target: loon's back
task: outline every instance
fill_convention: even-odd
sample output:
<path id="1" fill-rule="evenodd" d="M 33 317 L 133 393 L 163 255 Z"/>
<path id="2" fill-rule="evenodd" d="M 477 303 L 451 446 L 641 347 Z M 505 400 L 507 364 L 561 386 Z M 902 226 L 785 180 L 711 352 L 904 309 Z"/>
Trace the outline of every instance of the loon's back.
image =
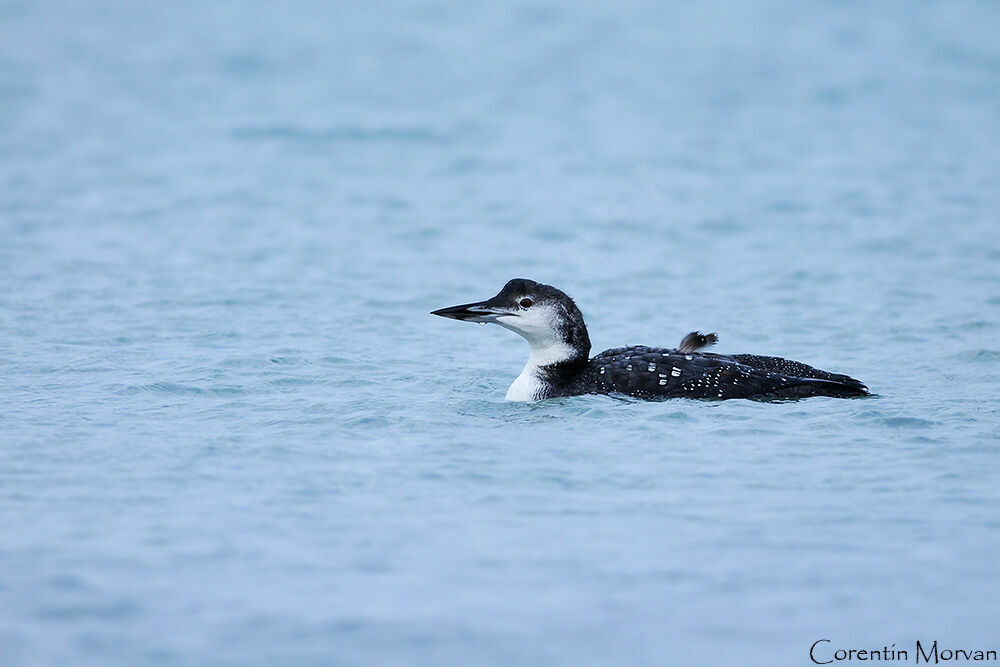
<path id="1" fill-rule="evenodd" d="M 590 359 L 577 375 L 561 387 L 555 395 L 604 394 L 618 393 L 645 399 L 681 397 L 715 399 L 746 398 L 797 398 L 815 396 L 848 397 L 868 395 L 867 387 L 859 381 L 846 375 L 829 373 L 795 361 L 774 357 L 745 354 L 739 355 L 726 355 L 641 346 L 608 349 Z"/>

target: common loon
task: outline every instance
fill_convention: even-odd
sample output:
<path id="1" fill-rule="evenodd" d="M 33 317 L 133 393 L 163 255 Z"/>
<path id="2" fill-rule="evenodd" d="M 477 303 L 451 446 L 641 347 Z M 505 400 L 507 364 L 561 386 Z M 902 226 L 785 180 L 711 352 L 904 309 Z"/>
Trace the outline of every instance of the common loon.
<path id="1" fill-rule="evenodd" d="M 569 296 L 557 288 L 518 277 L 509 281 L 497 295 L 485 301 L 434 310 L 431 314 L 464 321 L 498 324 L 521 335 L 530 344 L 530 355 L 526 365 L 507 392 L 506 399 L 512 401 L 530 401 L 585 394 L 621 394 L 644 399 L 683 397 L 709 399 L 749 398 L 753 399 L 796 398 L 815 396 L 852 397 L 869 395 L 864 383 L 846 375 L 829 373 L 798 362 L 776 357 L 747 354 L 729 355 L 714 354 L 699 351 L 719 341 L 715 334 L 689 333 L 676 349 L 637 346 L 614 348 L 589 358 L 591 343 L 581 312 Z"/>

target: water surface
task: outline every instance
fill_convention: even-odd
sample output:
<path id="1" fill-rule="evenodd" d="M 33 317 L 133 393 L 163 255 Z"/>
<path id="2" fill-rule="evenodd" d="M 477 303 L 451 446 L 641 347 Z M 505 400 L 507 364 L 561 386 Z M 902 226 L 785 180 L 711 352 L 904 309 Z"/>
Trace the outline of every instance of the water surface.
<path id="1" fill-rule="evenodd" d="M 801 665 L 820 637 L 846 648 L 907 647 L 917 639 L 966 648 L 997 648 L 1000 418 L 1000 151 L 1000 12 L 992 3 L 589 3 L 415 4 L 41 2 L 0 4 L 0 649 L 4 665 L 581 665 Z M 587 319 L 596 351 L 625 344 L 675 345 L 690 329 L 719 332 L 719 351 L 782 355 L 865 380 L 876 398 L 778 403 L 638 402 L 587 396 L 520 406 L 502 400 L 527 355 L 526 344 L 508 331 L 431 318 L 431 309 L 489 297 L 515 275 L 552 283 L 573 294 Z"/>

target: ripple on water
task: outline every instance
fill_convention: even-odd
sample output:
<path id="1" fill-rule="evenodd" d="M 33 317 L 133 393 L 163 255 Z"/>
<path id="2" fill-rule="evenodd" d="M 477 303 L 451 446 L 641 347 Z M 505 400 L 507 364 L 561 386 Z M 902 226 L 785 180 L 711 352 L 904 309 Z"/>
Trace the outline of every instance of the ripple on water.
<path id="1" fill-rule="evenodd" d="M 986 349 L 967 350 L 954 355 L 950 358 L 957 360 L 985 363 L 994 363 L 1000 361 L 1000 350 Z"/>
<path id="2" fill-rule="evenodd" d="M 451 141 L 450 135 L 435 129 L 423 126 L 343 126 L 311 127 L 300 125 L 276 124 L 274 125 L 248 126 L 234 129 L 231 134 L 233 138 L 242 141 L 276 141 L 308 144 L 338 142 L 356 142 L 417 143 L 446 144 Z"/>
<path id="3" fill-rule="evenodd" d="M 123 385 L 111 385 L 110 390 L 114 393 L 120 395 L 133 395 L 146 393 L 179 396 L 183 395 L 206 396 L 239 396 L 253 393 L 248 388 L 235 385 L 228 385 L 212 386 L 206 388 L 188 384 L 169 382 L 158 382 L 149 384 Z"/>
<path id="4" fill-rule="evenodd" d="M 928 420 L 916 417 L 899 416 L 897 417 L 883 417 L 875 419 L 875 423 L 881 424 L 891 428 L 908 429 L 921 429 L 930 428 L 938 425 L 938 422 Z"/>
<path id="5" fill-rule="evenodd" d="M 35 614 L 39 619 L 53 621 L 76 621 L 89 618 L 105 621 L 123 619 L 137 614 L 140 610 L 140 606 L 134 601 L 130 599 L 118 599 L 105 602 L 84 602 L 41 605 L 36 609 Z"/>

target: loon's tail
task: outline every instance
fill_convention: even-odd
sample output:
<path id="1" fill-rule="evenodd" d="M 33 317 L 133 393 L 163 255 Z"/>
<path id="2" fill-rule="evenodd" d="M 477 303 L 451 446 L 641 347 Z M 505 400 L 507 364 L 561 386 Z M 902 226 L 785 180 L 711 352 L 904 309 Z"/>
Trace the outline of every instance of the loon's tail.
<path id="1" fill-rule="evenodd" d="M 784 398 L 800 398 L 818 396 L 826 396 L 840 398 L 846 398 L 866 396 L 870 395 L 868 388 L 860 381 L 845 375 L 840 375 L 835 379 L 801 378 L 794 384 L 782 388 L 769 393 L 769 397 Z"/>
<path id="2" fill-rule="evenodd" d="M 685 335 L 677 349 L 679 352 L 687 354 L 692 353 L 715 344 L 719 341 L 716 333 L 701 334 L 698 330 Z"/>

